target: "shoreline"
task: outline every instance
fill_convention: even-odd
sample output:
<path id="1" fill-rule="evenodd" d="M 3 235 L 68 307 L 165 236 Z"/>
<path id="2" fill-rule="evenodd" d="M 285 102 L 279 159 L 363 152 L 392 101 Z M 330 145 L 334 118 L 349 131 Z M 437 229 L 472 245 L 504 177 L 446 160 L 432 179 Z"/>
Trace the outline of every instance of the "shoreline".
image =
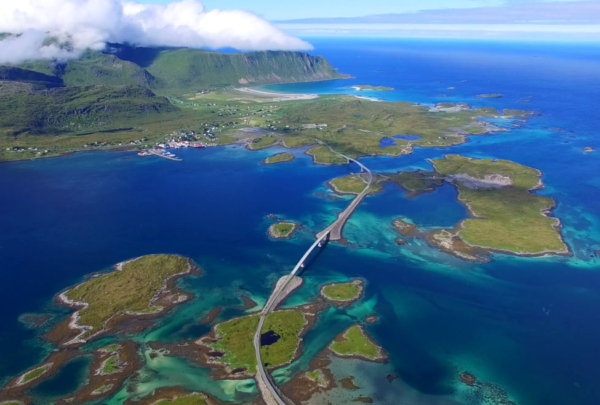
<path id="1" fill-rule="evenodd" d="M 365 288 L 365 284 L 364 280 L 360 279 L 354 279 L 347 282 L 340 283 L 332 282 L 324 285 L 320 288 L 319 292 L 321 297 L 326 301 L 330 303 L 335 307 L 345 308 L 356 302 L 360 300 L 364 297 Z M 357 286 L 359 290 L 357 295 L 353 298 L 344 300 L 337 300 L 328 296 L 324 293 L 324 289 L 329 286 L 341 285 L 339 284 L 353 284 Z"/>
<path id="2" fill-rule="evenodd" d="M 241 88 L 236 88 L 235 90 L 245 93 L 261 96 L 274 98 L 276 102 L 277 101 L 282 101 L 280 102 L 289 101 L 308 100 L 312 100 L 317 98 L 320 96 L 317 94 L 295 93 L 272 92 L 274 91 L 259 90 L 258 88 L 246 87 Z"/>

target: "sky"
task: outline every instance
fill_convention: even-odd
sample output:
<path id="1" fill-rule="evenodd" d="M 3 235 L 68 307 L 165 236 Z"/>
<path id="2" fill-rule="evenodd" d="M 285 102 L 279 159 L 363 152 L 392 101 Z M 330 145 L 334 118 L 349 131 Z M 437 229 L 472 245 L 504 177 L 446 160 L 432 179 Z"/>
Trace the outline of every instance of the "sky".
<path id="1" fill-rule="evenodd" d="M 0 0 L 0 33 L 10 34 L 0 41 L 0 63 L 18 63 L 28 60 L 64 60 L 77 57 L 86 49 L 104 49 L 109 42 L 126 43 L 137 46 L 169 46 L 219 49 L 232 48 L 244 51 L 261 50 L 280 50 L 309 51 L 313 49 L 308 39 L 317 36 L 370 36 L 436 38 L 476 38 L 563 41 L 600 41 L 600 0 L 325 0 L 162 0 Z M 49 35 L 55 41 L 46 41 Z"/>
<path id="2" fill-rule="evenodd" d="M 268 0 L 204 0 L 205 6 L 210 9 L 237 9 L 251 11 L 266 19 L 273 21 L 310 18 L 335 17 L 356 17 L 377 14 L 408 13 L 426 10 L 463 9 L 494 6 L 515 5 L 526 3 L 559 2 L 577 1 L 575 0 L 446 0 L 337 0 L 304 0 L 300 1 Z M 136 0 L 140 2 L 165 4 L 173 0 Z"/>

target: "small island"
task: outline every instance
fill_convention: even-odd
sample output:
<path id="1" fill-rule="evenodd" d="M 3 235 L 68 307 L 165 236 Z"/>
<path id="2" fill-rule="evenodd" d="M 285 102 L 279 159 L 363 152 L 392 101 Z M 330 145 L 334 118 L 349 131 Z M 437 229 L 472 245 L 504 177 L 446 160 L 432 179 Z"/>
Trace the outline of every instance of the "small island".
<path id="1" fill-rule="evenodd" d="M 316 369 L 318 370 L 311 371 L 307 371 L 305 374 L 306 378 L 311 381 L 315 383 L 321 388 L 326 388 L 329 386 L 329 382 L 328 378 L 325 374 L 321 369 Z"/>
<path id="2" fill-rule="evenodd" d="M 293 161 L 295 159 L 294 155 L 288 152 L 284 152 L 286 153 L 282 153 L 271 156 L 265 159 L 262 164 L 265 165 L 270 165 L 287 162 Z"/>
<path id="3" fill-rule="evenodd" d="M 590 153 L 595 152 L 595 149 L 591 147 L 584 147 L 583 150 L 585 153 Z"/>
<path id="4" fill-rule="evenodd" d="M 500 98 L 504 97 L 503 94 L 496 93 L 493 93 L 489 94 L 481 94 L 476 96 L 476 98 Z"/>
<path id="5" fill-rule="evenodd" d="M 367 179 L 361 175 L 354 174 L 344 177 L 337 178 L 328 182 L 328 186 L 336 193 L 342 195 L 357 195 L 363 192 L 367 185 Z M 375 182 L 371 185 L 369 194 L 374 194 L 379 192 L 383 189 L 381 185 Z"/>
<path id="6" fill-rule="evenodd" d="M 394 89 L 395 88 L 385 86 L 381 86 L 363 85 L 354 85 L 350 87 L 358 91 L 393 91 Z"/>
<path id="7" fill-rule="evenodd" d="M 269 236 L 274 239 L 290 239 L 299 227 L 299 224 L 294 222 L 280 222 L 275 224 L 274 224 L 269 227 Z"/>
<path id="8" fill-rule="evenodd" d="M 385 180 L 394 183 L 403 189 L 407 191 L 407 197 L 412 198 L 425 193 L 429 193 L 434 191 L 443 184 L 443 179 L 436 174 L 438 173 L 420 170 L 415 171 L 407 171 L 394 174 L 388 174 L 384 176 L 389 180 Z"/>
<path id="9" fill-rule="evenodd" d="M 364 281 L 357 279 L 347 283 L 336 283 L 328 284 L 322 287 L 320 292 L 322 297 L 338 306 L 346 306 L 360 299 L 364 293 Z"/>
<path id="10" fill-rule="evenodd" d="M 189 259 L 178 256 L 166 255 L 150 255 L 116 265 L 114 271 L 94 277 L 59 295 L 58 302 L 77 310 L 67 322 L 67 329 L 62 324 L 46 336 L 51 340 L 58 341 L 64 345 L 81 344 L 113 329 L 119 321 L 138 316 L 155 316 L 176 305 L 190 299 L 189 295 L 175 288 L 175 280 L 196 270 L 196 266 Z M 69 338 L 74 332 L 77 336 Z"/>
<path id="11" fill-rule="evenodd" d="M 392 224 L 396 233 L 397 233 L 405 237 L 412 238 L 416 236 L 419 236 L 420 232 L 418 226 L 410 222 L 409 223 L 407 219 L 399 218 L 394 220 Z"/>
<path id="12" fill-rule="evenodd" d="M 330 344 L 329 349 L 336 355 L 340 357 L 351 357 L 369 361 L 382 362 L 387 358 L 387 354 L 379 347 L 367 333 L 362 325 L 357 324 L 348 329 L 340 335 Z"/>
<path id="13" fill-rule="evenodd" d="M 48 363 L 41 366 L 37 367 L 32 370 L 27 372 L 20 377 L 17 382 L 17 386 L 25 385 L 38 379 L 48 372 L 52 368 L 53 364 L 52 363 Z"/>
<path id="14" fill-rule="evenodd" d="M 458 189 L 458 200 L 468 208 L 472 218 L 463 221 L 453 230 L 436 230 L 428 236 L 429 241 L 443 250 L 468 260 L 479 261 L 488 261 L 481 254 L 497 252 L 526 256 L 540 256 L 552 254 L 570 255 L 569 249 L 563 240 L 560 232 L 561 224 L 560 219 L 548 216 L 557 203 L 552 199 L 532 192 L 543 187 L 541 171 L 509 161 L 490 159 L 474 159 L 457 155 L 448 155 L 444 158 L 432 161 L 437 172 Z"/>
<path id="15" fill-rule="evenodd" d="M 247 143 L 247 149 L 252 150 L 260 150 L 269 148 L 278 144 L 280 140 L 279 136 L 271 135 L 264 135 L 255 138 Z"/>

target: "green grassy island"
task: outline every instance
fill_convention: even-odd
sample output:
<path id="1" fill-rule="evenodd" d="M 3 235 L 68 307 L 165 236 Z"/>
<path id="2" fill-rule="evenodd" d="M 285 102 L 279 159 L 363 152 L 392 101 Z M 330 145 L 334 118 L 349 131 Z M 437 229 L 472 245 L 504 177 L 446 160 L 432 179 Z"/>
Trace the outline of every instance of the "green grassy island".
<path id="1" fill-rule="evenodd" d="M 430 237 L 430 241 L 448 251 L 463 250 L 466 255 L 473 255 L 467 249 L 472 248 L 529 256 L 549 254 L 569 254 L 569 250 L 562 239 L 560 232 L 561 224 L 559 219 L 547 216 L 555 205 L 555 201 L 551 198 L 532 193 L 533 190 L 542 188 L 541 174 L 538 170 L 509 161 L 485 159 L 473 159 L 456 155 L 449 155 L 444 158 L 432 161 L 438 173 L 456 186 L 459 192 L 458 200 L 467 206 L 473 218 L 465 220 L 454 230 L 435 231 Z"/>
<path id="2" fill-rule="evenodd" d="M 43 375 L 47 373 L 50 369 L 52 365 L 50 364 L 46 364 L 27 372 L 20 377 L 18 381 L 18 385 L 24 385 L 29 383 L 39 378 Z"/>
<path id="3" fill-rule="evenodd" d="M 326 285 L 321 288 L 321 295 L 328 301 L 349 303 L 358 300 L 363 294 L 364 288 L 364 284 L 362 280 L 354 280 L 347 283 L 335 283 Z"/>
<path id="4" fill-rule="evenodd" d="M 371 91 L 392 91 L 395 89 L 394 88 L 383 86 L 362 85 L 352 85 L 354 86 L 350 86 L 350 87 L 360 91 L 366 90 Z"/>
<path id="5" fill-rule="evenodd" d="M 363 192 L 367 185 L 367 180 L 360 175 L 353 174 L 349 176 L 337 178 L 330 181 L 328 184 L 336 193 L 341 194 L 352 194 L 357 195 Z M 382 190 L 382 186 L 379 184 L 374 182 L 370 188 L 370 194 L 374 194 L 379 192 Z"/>
<path id="6" fill-rule="evenodd" d="M 298 223 L 288 222 L 280 222 L 272 225 L 269 229 L 269 234 L 272 238 L 277 239 L 290 239 L 300 225 Z"/>
<path id="7" fill-rule="evenodd" d="M 381 361 L 386 358 L 386 356 L 381 348 L 375 344 L 370 336 L 369 336 L 361 325 L 354 325 L 340 335 L 330 344 L 329 349 L 335 354 L 342 357 L 353 357 L 373 361 Z"/>
<path id="8" fill-rule="evenodd" d="M 157 314 L 164 308 L 157 304 L 157 296 L 168 292 L 167 282 L 174 277 L 190 273 L 192 269 L 192 264 L 190 260 L 179 256 L 159 255 L 151 255 L 130 261 L 116 266 L 117 270 L 91 279 L 60 295 L 63 302 L 72 307 L 84 307 L 77 312 L 76 323 L 82 332 L 78 339 L 85 340 L 99 333 L 110 328 L 110 324 L 120 317 L 138 314 Z M 167 306 L 168 302 L 160 303 Z M 179 299 L 179 296 L 171 298 Z"/>
<path id="9" fill-rule="evenodd" d="M 253 338 L 258 326 L 259 315 L 251 315 L 224 322 L 216 326 L 217 342 L 211 345 L 214 350 L 223 352 L 226 354 L 219 360 L 231 369 L 243 369 L 249 374 L 254 374 L 256 370 L 256 359 L 253 344 Z M 303 314 L 293 310 L 272 312 L 267 316 L 262 333 L 272 332 L 280 337 L 276 342 L 268 346 L 261 346 L 261 357 L 268 368 L 274 368 L 292 362 L 300 341 L 300 335 L 307 322 Z"/>
<path id="10" fill-rule="evenodd" d="M 284 152 L 286 153 L 282 153 L 271 156 L 265 159 L 263 162 L 264 165 L 269 165 L 287 162 L 293 161 L 295 157 L 294 156 L 294 155 L 288 152 Z"/>
<path id="11" fill-rule="evenodd" d="M 322 370 L 318 369 L 313 371 L 309 371 L 305 373 L 306 378 L 314 382 L 319 386 L 323 388 L 327 387 L 328 385 L 327 377 L 325 375 Z"/>

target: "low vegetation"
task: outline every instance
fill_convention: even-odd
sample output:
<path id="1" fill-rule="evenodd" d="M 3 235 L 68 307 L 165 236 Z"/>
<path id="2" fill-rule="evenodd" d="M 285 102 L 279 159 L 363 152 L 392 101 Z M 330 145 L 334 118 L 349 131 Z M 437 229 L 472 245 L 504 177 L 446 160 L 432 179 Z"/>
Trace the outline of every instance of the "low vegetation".
<path id="1" fill-rule="evenodd" d="M 256 360 L 253 343 L 254 335 L 258 326 L 259 315 L 252 315 L 231 320 L 217 325 L 216 331 L 220 340 L 212 345 L 213 349 L 226 353 L 221 361 L 228 365 L 230 369 L 246 369 L 248 373 L 252 374 L 256 373 Z M 278 341 L 269 346 L 262 346 L 261 351 L 261 357 L 266 366 L 272 368 L 280 366 L 289 362 L 293 359 L 295 352 L 300 340 L 299 335 L 306 323 L 304 316 L 299 312 L 291 310 L 274 312 L 267 316 L 262 333 L 271 331 L 280 336 Z"/>
<path id="2" fill-rule="evenodd" d="M 153 404 L 156 405 L 207 405 L 206 397 L 204 395 L 195 393 L 190 395 L 177 397 L 172 399 L 163 399 L 158 401 Z"/>
<path id="3" fill-rule="evenodd" d="M 306 153 L 313 157 L 314 163 L 319 164 L 325 165 L 329 165 L 348 164 L 347 160 L 336 154 L 329 149 L 325 146 L 319 145 L 320 146 L 315 146 L 309 149 Z"/>
<path id="4" fill-rule="evenodd" d="M 124 264 L 121 271 L 114 271 L 96 278 L 91 279 L 66 292 L 65 296 L 71 301 L 86 303 L 87 307 L 79 311 L 78 324 L 92 328 L 82 336 L 83 339 L 102 330 L 108 321 L 115 316 L 130 313 L 153 313 L 160 309 L 153 305 L 152 299 L 165 285 L 168 279 L 176 275 L 186 273 L 190 265 L 189 260 L 178 256 L 160 255 L 152 255 L 143 257 Z"/>
<path id="5" fill-rule="evenodd" d="M 24 374 L 23 375 L 20 380 L 20 384 L 26 384 L 32 381 L 37 379 L 49 371 L 50 365 L 43 365 L 41 366 L 36 368 Z"/>
<path id="6" fill-rule="evenodd" d="M 386 175 L 390 180 L 398 185 L 409 193 L 408 196 L 413 197 L 420 194 L 434 191 L 435 189 L 443 184 L 443 179 L 438 176 L 437 173 L 419 170 L 417 171 L 409 171 L 401 172 L 396 174 Z"/>
<path id="7" fill-rule="evenodd" d="M 455 176 L 453 181 L 459 192 L 459 201 L 468 206 L 474 218 L 463 221 L 457 235 L 469 245 L 518 254 L 542 254 L 546 252 L 559 252 L 564 253 L 568 251 L 560 235 L 560 220 L 548 217 L 547 213 L 556 205 L 553 199 L 530 192 L 541 186 L 541 173 L 535 169 L 512 162 L 486 159 L 477 160 L 454 155 L 433 161 L 436 170 L 443 176 Z M 500 177 L 510 179 L 510 184 L 506 185 L 479 187 L 471 180 L 464 180 L 464 174 L 472 179 L 488 180 Z"/>
<path id="8" fill-rule="evenodd" d="M 326 300 L 335 301 L 353 301 L 357 299 L 361 296 L 363 289 L 361 280 L 356 280 L 348 283 L 342 283 L 330 284 L 325 286 L 321 289 L 321 293 Z"/>
<path id="9" fill-rule="evenodd" d="M 256 150 L 265 149 L 273 146 L 279 142 L 279 137 L 274 135 L 265 135 L 267 136 L 262 136 L 254 139 L 253 141 L 248 144 L 248 148 L 252 150 Z"/>
<path id="10" fill-rule="evenodd" d="M 121 363 L 119 354 L 115 354 L 111 356 L 104 362 L 100 371 L 102 375 L 108 375 L 118 373 L 121 369 Z"/>
<path id="11" fill-rule="evenodd" d="M 381 357 L 380 350 L 378 346 L 374 344 L 366 333 L 361 325 L 355 325 L 350 328 L 340 336 L 334 340 L 329 347 L 335 354 L 348 357 L 354 356 L 371 360 L 376 360 Z"/>
<path id="12" fill-rule="evenodd" d="M 365 189 L 367 185 L 366 179 L 360 175 L 353 174 L 353 175 L 348 176 L 334 179 L 329 182 L 330 185 L 336 193 L 343 194 L 358 194 L 362 193 Z M 370 195 L 381 191 L 383 187 L 379 184 L 374 182 L 370 188 Z"/>
<path id="13" fill-rule="evenodd" d="M 298 223 L 288 222 L 281 222 L 272 225 L 269 229 L 269 233 L 272 238 L 279 239 L 283 239 L 291 237 L 298 227 Z"/>
<path id="14" fill-rule="evenodd" d="M 294 160 L 294 155 L 286 152 L 287 153 L 282 153 L 274 155 L 269 157 L 264 160 L 263 164 L 268 165 L 281 163 L 285 162 L 289 162 Z"/>

